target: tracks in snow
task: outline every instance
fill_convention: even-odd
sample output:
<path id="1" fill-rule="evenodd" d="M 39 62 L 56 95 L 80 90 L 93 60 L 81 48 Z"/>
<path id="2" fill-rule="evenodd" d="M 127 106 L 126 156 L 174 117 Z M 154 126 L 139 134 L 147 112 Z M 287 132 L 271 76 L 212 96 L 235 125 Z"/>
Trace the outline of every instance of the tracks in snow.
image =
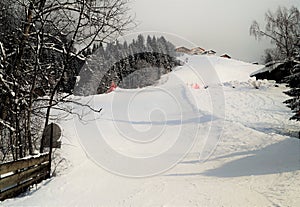
<path id="1" fill-rule="evenodd" d="M 244 126 L 263 133 L 269 134 L 276 134 L 290 136 L 292 135 L 290 131 L 286 129 L 286 125 L 290 125 L 289 121 L 290 113 L 289 109 L 282 103 L 285 99 L 285 96 L 280 94 L 277 90 L 276 93 L 265 92 L 264 90 L 250 89 L 245 89 L 241 90 L 237 89 L 225 88 L 226 92 L 226 120 L 229 121 L 243 124 Z M 295 126 L 292 130 L 297 128 Z"/>

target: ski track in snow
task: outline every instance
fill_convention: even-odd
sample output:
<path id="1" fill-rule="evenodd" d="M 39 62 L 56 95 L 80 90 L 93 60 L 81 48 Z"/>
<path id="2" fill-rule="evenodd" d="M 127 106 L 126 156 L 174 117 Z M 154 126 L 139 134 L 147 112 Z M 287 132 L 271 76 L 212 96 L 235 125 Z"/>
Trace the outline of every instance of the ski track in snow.
<path id="1" fill-rule="evenodd" d="M 199 154 L 205 143 L 203 139 L 207 136 L 206 130 L 216 121 L 208 122 L 204 121 L 199 123 L 199 140 L 185 158 L 174 167 L 161 175 L 137 179 L 118 176 L 111 173 L 96 165 L 82 147 L 76 133 L 74 122 L 70 121 L 62 121 L 58 124 L 64 127 L 62 150 L 55 150 L 56 176 L 44 182 L 18 198 L 8 200 L 0 203 L 1 206 L 159 206 L 163 207 L 174 206 L 237 206 L 268 206 L 272 207 L 283 206 L 300 206 L 300 140 L 291 137 L 299 128 L 299 123 L 287 120 L 291 114 L 282 102 L 287 98 L 282 92 L 285 86 L 274 87 L 272 84 L 262 85 L 260 89 L 256 89 L 247 82 L 248 74 L 256 70 L 257 66 L 233 60 L 224 60 L 220 58 L 212 57 L 208 59 L 216 70 L 224 84 L 223 88 L 225 97 L 225 116 L 222 137 L 214 152 L 206 162 L 198 162 Z M 190 105 L 191 111 L 197 111 L 201 114 L 209 114 L 212 108 L 207 100 L 208 95 L 205 89 L 194 90 L 174 84 L 173 75 L 167 75 L 162 78 L 158 87 L 164 87 L 170 90 L 180 90 L 178 99 Z M 184 66 L 173 74 L 181 74 L 183 84 L 199 81 L 189 72 L 189 68 Z M 99 120 L 105 129 L 111 127 L 113 120 L 108 110 L 104 110 Z M 96 103 L 106 108 L 110 106 L 110 94 L 96 97 Z M 201 57 L 189 57 L 189 61 L 201 69 Z M 131 90 L 120 90 L 124 97 L 130 94 Z M 151 90 L 156 90 L 154 86 L 144 92 L 151 97 Z M 123 120 L 125 124 L 133 124 L 132 120 Z M 236 80 L 227 80 L 235 76 Z M 193 99 L 197 102 L 196 106 Z"/>

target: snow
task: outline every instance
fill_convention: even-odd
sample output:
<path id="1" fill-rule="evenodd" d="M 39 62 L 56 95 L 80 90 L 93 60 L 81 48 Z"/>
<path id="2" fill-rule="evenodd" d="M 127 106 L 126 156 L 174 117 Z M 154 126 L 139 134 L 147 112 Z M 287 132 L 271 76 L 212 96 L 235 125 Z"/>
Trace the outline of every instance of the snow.
<path id="1" fill-rule="evenodd" d="M 0 120 L 0 124 L 5 127 L 12 131 L 12 132 L 16 131 L 14 127 L 10 126 L 10 124 L 1 119 Z"/>
<path id="2" fill-rule="evenodd" d="M 163 76 L 156 86 L 132 90 L 116 89 L 113 93 L 81 98 L 82 103 L 90 103 L 94 106 L 103 108 L 100 115 L 81 110 L 78 106 L 74 106 L 77 113 L 87 114 L 82 121 L 75 116 L 59 122 L 63 129 L 62 149 L 56 150 L 54 159 L 55 177 L 45 181 L 18 198 L 7 200 L 0 204 L 4 206 L 300 206 L 300 140 L 295 138 L 300 124 L 289 120 L 291 113 L 282 102 L 289 98 L 281 92 L 286 90 L 285 86 L 275 87 L 273 82 L 261 82 L 257 90 L 248 76 L 262 66 L 211 56 L 187 56 L 188 63 L 169 74 Z M 192 88 L 196 84 L 200 87 Z"/>

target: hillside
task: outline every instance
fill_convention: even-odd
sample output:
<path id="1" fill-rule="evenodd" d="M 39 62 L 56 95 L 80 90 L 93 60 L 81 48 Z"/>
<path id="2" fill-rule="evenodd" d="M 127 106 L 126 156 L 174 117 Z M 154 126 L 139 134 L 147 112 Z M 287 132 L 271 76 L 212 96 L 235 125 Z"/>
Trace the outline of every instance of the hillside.
<path id="1" fill-rule="evenodd" d="M 83 120 L 79 120 L 77 115 L 69 116 L 57 123 L 63 127 L 62 149 L 55 151 L 55 176 L 32 189 L 23 196 L 3 202 L 2 206 L 212 206 L 300 206 L 299 192 L 300 180 L 300 140 L 295 138 L 299 129 L 299 123 L 289 121 L 290 111 L 282 102 L 288 98 L 281 92 L 287 89 L 282 85 L 275 86 L 273 82 L 249 80 L 249 74 L 261 68 L 262 66 L 211 56 L 182 56 L 182 60 L 188 59 L 187 64 L 162 77 L 155 86 L 131 90 L 118 88 L 112 93 L 82 98 L 72 97 L 97 108 L 102 108 L 101 114 L 95 114 L 74 106 L 74 111 L 80 114 L 86 114 Z M 259 86 L 258 90 L 253 86 Z"/>

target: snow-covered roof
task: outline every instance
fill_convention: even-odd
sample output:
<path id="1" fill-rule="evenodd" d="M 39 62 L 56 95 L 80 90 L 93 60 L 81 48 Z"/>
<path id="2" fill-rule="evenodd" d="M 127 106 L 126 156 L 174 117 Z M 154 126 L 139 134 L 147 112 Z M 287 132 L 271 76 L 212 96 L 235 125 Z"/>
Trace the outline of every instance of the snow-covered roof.
<path id="1" fill-rule="evenodd" d="M 191 51 L 204 51 L 206 50 L 200 47 L 196 47 L 196 48 L 191 49 Z"/>
<path id="2" fill-rule="evenodd" d="M 274 61 L 271 62 L 267 63 L 265 66 L 265 67 L 250 74 L 250 77 L 256 76 L 256 75 L 267 72 L 271 73 L 273 70 L 278 69 L 279 66 L 285 63 L 282 62 Z"/>
<path id="3" fill-rule="evenodd" d="M 224 57 L 231 58 L 231 56 L 225 53 L 226 54 L 223 54 L 219 57 Z"/>
<path id="4" fill-rule="evenodd" d="M 191 50 L 183 46 L 181 47 L 176 48 L 176 50 L 185 50 L 189 51 Z"/>

